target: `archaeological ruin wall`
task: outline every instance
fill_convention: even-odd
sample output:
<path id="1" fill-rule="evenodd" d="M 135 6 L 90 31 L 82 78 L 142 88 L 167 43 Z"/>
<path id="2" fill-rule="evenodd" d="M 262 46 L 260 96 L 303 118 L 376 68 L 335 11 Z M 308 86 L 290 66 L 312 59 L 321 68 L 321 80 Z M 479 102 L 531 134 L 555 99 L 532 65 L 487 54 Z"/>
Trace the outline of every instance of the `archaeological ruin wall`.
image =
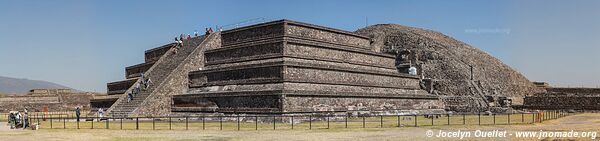
<path id="1" fill-rule="evenodd" d="M 524 103 L 523 108 L 527 109 L 538 110 L 600 110 L 600 88 L 562 88 L 548 87 L 546 93 L 540 93 L 533 95 L 524 97 Z"/>
<path id="2" fill-rule="evenodd" d="M 443 107 L 438 97 L 421 90 L 419 76 L 399 73 L 394 66 L 395 56 L 375 52 L 371 49 L 369 38 L 352 33 L 335 29 L 287 20 L 281 20 L 221 32 L 221 48 L 205 51 L 206 66 L 198 71 L 190 72 L 189 77 L 191 83 L 189 93 L 173 96 L 172 112 L 271 113 L 332 112 L 341 112 L 355 110 L 421 110 L 438 109 Z"/>
<path id="3" fill-rule="evenodd" d="M 77 92 L 73 92 L 69 89 L 34 89 L 29 93 L 25 95 L 12 96 L 0 97 L 0 112 L 6 112 L 16 110 L 22 111 L 24 109 L 28 109 L 28 111 L 43 111 L 43 107 L 48 107 L 48 111 L 68 111 L 73 110 L 77 107 L 88 110 L 90 109 L 90 101 L 94 96 L 101 95 L 95 93 Z"/>

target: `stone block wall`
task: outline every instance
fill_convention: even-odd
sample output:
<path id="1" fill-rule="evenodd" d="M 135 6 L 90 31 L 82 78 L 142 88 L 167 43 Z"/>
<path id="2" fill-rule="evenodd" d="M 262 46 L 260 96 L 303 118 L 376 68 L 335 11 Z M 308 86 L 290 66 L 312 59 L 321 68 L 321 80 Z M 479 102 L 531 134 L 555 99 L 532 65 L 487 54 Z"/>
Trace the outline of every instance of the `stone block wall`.
<path id="1" fill-rule="evenodd" d="M 80 107 L 84 109 L 90 109 L 90 100 L 93 96 L 98 94 L 88 93 L 60 93 L 58 94 L 52 94 L 34 95 L 16 96 L 12 96 L 4 97 L 0 98 L 0 112 L 7 112 L 13 110 L 22 110 L 26 108 L 30 111 L 42 111 L 43 107 L 48 107 L 50 111 L 66 111 L 73 110 L 77 107 Z"/>
<path id="2" fill-rule="evenodd" d="M 600 88 L 555 88 L 549 87 L 551 88 L 546 88 L 547 92 L 550 93 L 563 93 L 580 94 L 600 94 Z"/>
<path id="3" fill-rule="evenodd" d="M 28 95 L 38 95 L 42 94 L 40 95 L 47 94 L 61 94 L 72 93 L 72 90 L 70 89 L 33 89 L 29 91 Z"/>
<path id="4" fill-rule="evenodd" d="M 339 111 L 350 111 L 354 110 L 371 111 L 378 111 L 401 110 L 417 110 L 440 109 L 444 109 L 443 105 L 441 101 L 437 101 L 426 99 L 398 99 L 390 98 L 386 99 L 378 98 L 345 97 L 344 98 L 322 97 L 302 97 L 286 96 L 283 105 L 284 109 L 297 112 L 316 112 Z"/>
<path id="5" fill-rule="evenodd" d="M 245 27 L 224 31 L 222 33 L 222 46 L 228 46 L 236 44 L 251 42 L 253 41 L 274 38 L 283 36 L 284 32 L 284 25 L 276 22 L 272 22 L 268 23 L 260 24 L 250 27 Z"/>
<path id="6" fill-rule="evenodd" d="M 294 21 L 282 20 L 245 27 L 222 32 L 222 47 L 205 51 L 206 65 L 200 70 L 192 72 L 188 75 L 191 83 L 189 93 L 173 96 L 174 111 L 270 113 L 318 112 L 318 110 L 310 111 L 298 107 L 305 107 L 300 103 L 314 104 L 342 111 L 350 110 L 357 105 L 365 104 L 368 110 L 386 110 L 411 109 L 442 108 L 439 98 L 420 89 L 420 80 L 418 76 L 398 73 L 394 65 L 396 57 L 377 52 L 371 51 L 369 38 L 348 32 Z M 311 102 L 305 102 L 312 98 L 317 101 Z M 384 104 L 389 108 L 380 108 Z"/>
<path id="7" fill-rule="evenodd" d="M 92 108 L 92 112 L 93 112 L 98 110 L 98 108 L 102 108 L 106 110 L 107 109 L 111 107 L 118 99 L 118 97 L 105 96 L 103 97 L 95 97 L 95 98 L 90 100 L 90 107 Z"/>
<path id="8" fill-rule="evenodd" d="M 554 88 L 550 87 L 545 89 L 548 91 L 545 93 L 541 93 L 525 97 L 523 107 L 527 109 L 550 110 L 600 110 L 600 88 Z"/>
<path id="9" fill-rule="evenodd" d="M 107 93 L 108 95 L 119 94 L 124 94 L 127 90 L 128 89 L 134 85 L 138 78 L 133 78 L 131 79 L 127 79 L 122 81 L 112 82 L 107 84 Z"/>
<path id="10" fill-rule="evenodd" d="M 380 54 L 369 52 L 368 51 L 350 50 L 349 48 L 345 48 L 329 44 L 322 48 L 323 44 L 316 46 L 320 44 L 314 44 L 300 43 L 291 41 L 286 43 L 285 54 L 287 55 L 296 57 L 301 58 L 305 58 L 325 60 L 335 62 L 340 62 L 359 65 L 371 66 L 385 68 L 395 69 L 394 62 L 395 64 L 395 57 L 390 55 Z"/>
<path id="11" fill-rule="evenodd" d="M 145 55 L 144 56 L 145 62 L 155 62 L 159 60 L 161 56 L 162 56 L 171 48 L 175 46 L 175 44 L 173 43 L 165 45 L 164 45 L 160 47 L 155 48 L 148 50 L 145 51 Z"/>
<path id="12" fill-rule="evenodd" d="M 133 78 L 140 77 L 140 74 L 145 72 L 153 66 L 155 62 L 147 62 L 139 64 L 132 66 L 126 67 L 125 72 L 126 70 L 126 78 L 129 79 Z"/>
<path id="13" fill-rule="evenodd" d="M 524 98 L 524 108 L 528 109 L 545 110 L 600 110 L 600 95 L 593 96 L 573 95 L 568 95 L 552 94 L 554 95 L 534 96 L 528 96 Z"/>
<path id="14" fill-rule="evenodd" d="M 287 25 L 285 28 L 285 36 L 292 36 L 297 38 L 310 39 L 338 44 L 343 45 L 349 47 L 358 48 L 367 50 L 371 50 L 370 43 L 370 39 L 364 36 L 335 29 L 318 26 L 310 24 L 301 23 L 290 21 L 286 23 Z"/>

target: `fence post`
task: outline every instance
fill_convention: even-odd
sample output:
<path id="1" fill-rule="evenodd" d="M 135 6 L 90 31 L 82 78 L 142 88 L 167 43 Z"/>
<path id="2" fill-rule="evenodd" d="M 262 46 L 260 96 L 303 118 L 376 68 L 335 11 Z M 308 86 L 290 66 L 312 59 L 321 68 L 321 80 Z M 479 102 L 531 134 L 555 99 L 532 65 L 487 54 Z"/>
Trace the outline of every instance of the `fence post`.
<path id="1" fill-rule="evenodd" d="M 51 130 L 53 127 L 53 121 L 52 123 L 53 120 L 50 116 L 49 120 L 50 118 L 50 124 Z"/>
<path id="2" fill-rule="evenodd" d="M 155 129 L 155 118 L 153 116 L 152 121 L 152 125 L 154 131 Z"/>
<path id="3" fill-rule="evenodd" d="M 481 113 L 478 112 L 478 125 L 481 125 Z"/>
<path id="4" fill-rule="evenodd" d="M 345 118 L 345 128 L 348 128 L 348 115 L 346 115 Z"/>
<path id="5" fill-rule="evenodd" d="M 539 123 L 545 122 L 543 121 L 546 120 L 546 116 L 547 116 L 545 111 L 542 111 L 541 113 L 537 115 L 538 117 L 539 122 L 540 121 Z"/>
<path id="6" fill-rule="evenodd" d="M 276 128 L 276 122 L 275 124 L 276 120 L 276 118 L 277 117 L 273 116 L 273 130 L 277 129 Z"/>
<path id="7" fill-rule="evenodd" d="M 255 116 L 255 130 L 259 129 L 258 128 L 258 116 Z"/>
<path id="8" fill-rule="evenodd" d="M 220 128 L 221 131 L 223 129 L 222 124 L 222 116 L 219 116 Z"/>
<path id="9" fill-rule="evenodd" d="M 524 113 L 521 113 L 522 124 L 523 122 L 524 124 Z"/>
<path id="10" fill-rule="evenodd" d="M 466 123 L 465 114 L 463 112 L 462 117 L 463 121 L 463 125 L 467 124 Z"/>
<path id="11" fill-rule="evenodd" d="M 136 130 L 139 130 L 139 117 L 136 117 Z"/>
<path id="12" fill-rule="evenodd" d="M 531 121 L 532 124 L 535 123 L 535 119 L 536 115 L 535 117 L 536 113 L 534 111 L 532 114 L 532 123 Z"/>
<path id="13" fill-rule="evenodd" d="M 380 115 L 380 128 L 383 128 L 383 115 Z"/>
<path id="14" fill-rule="evenodd" d="M 109 122 L 110 118 L 107 118 L 106 123 L 106 129 L 109 129 Z"/>
<path id="15" fill-rule="evenodd" d="M 397 127 L 400 127 L 400 115 L 398 115 L 397 118 Z"/>
<path id="16" fill-rule="evenodd" d="M 205 130 L 205 116 L 202 116 L 202 129 Z"/>
<path id="17" fill-rule="evenodd" d="M 309 115 L 309 130 L 313 129 L 312 128 L 312 115 Z"/>
<path id="18" fill-rule="evenodd" d="M 169 119 L 169 130 L 172 130 L 172 126 L 171 123 L 172 125 L 172 121 L 171 117 L 167 118 Z"/>
<path id="19" fill-rule="evenodd" d="M 91 121 L 91 129 L 94 129 L 94 120 L 97 118 L 93 118 Z"/>
<path id="20" fill-rule="evenodd" d="M 493 123 L 495 126 L 496 122 L 496 114 L 494 112 L 493 117 Z"/>
<path id="21" fill-rule="evenodd" d="M 367 127 L 365 125 L 365 117 L 364 115 L 362 119 L 364 120 L 362 120 L 363 124 L 363 128 Z"/>
<path id="22" fill-rule="evenodd" d="M 237 115 L 237 129 L 239 132 L 240 128 L 240 117 L 241 116 Z"/>
<path id="23" fill-rule="evenodd" d="M 294 127 L 294 116 L 291 116 L 291 128 L 293 131 Z"/>
<path id="24" fill-rule="evenodd" d="M 447 114 L 447 125 L 450 125 L 450 116 L 451 115 Z"/>
<path id="25" fill-rule="evenodd" d="M 417 121 L 417 115 L 414 115 L 415 123 L 414 121 L 414 126 L 417 127 L 418 126 Z"/>
<path id="26" fill-rule="evenodd" d="M 187 131 L 189 128 L 188 123 L 189 125 L 189 118 L 187 115 L 185 118 L 186 128 Z"/>
<path id="27" fill-rule="evenodd" d="M 431 117 L 431 124 L 433 127 L 434 123 L 434 117 Z"/>
<path id="28" fill-rule="evenodd" d="M 63 129 L 66 129 L 66 118 L 63 118 Z"/>
<path id="29" fill-rule="evenodd" d="M 120 118 L 120 128 L 122 131 L 123 127 L 123 118 Z"/>

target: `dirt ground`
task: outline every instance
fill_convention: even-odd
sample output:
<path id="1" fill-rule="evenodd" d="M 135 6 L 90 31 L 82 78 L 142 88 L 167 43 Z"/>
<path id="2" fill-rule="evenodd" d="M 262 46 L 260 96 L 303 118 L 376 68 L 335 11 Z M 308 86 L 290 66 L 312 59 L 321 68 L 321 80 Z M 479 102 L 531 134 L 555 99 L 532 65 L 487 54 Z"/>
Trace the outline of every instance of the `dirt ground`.
<path id="1" fill-rule="evenodd" d="M 54 141 L 69 140 L 84 140 L 88 141 L 97 140 L 175 140 L 192 140 L 225 141 L 232 140 L 236 141 L 240 140 L 247 141 L 270 140 L 289 140 L 293 141 L 302 140 L 332 140 L 373 141 L 380 140 L 384 141 L 405 140 L 458 140 L 461 138 L 435 137 L 429 137 L 425 134 L 430 130 L 436 133 L 440 131 L 452 131 L 473 132 L 477 130 L 486 131 L 506 131 L 513 134 L 519 131 L 531 131 L 536 132 L 541 130 L 546 131 L 568 131 L 572 130 L 590 132 L 600 132 L 600 113 L 588 113 L 584 114 L 574 115 L 555 120 L 545 121 L 545 123 L 513 125 L 488 125 L 484 126 L 470 125 L 434 126 L 412 127 L 390 128 L 378 128 L 330 129 L 306 130 L 261 130 L 257 131 L 249 130 L 244 131 L 218 130 L 191 130 L 187 131 L 177 130 L 117 130 L 95 129 L 43 129 L 35 131 L 29 130 L 9 130 L 4 123 L 0 127 L 0 140 L 6 140 L 17 141 L 22 140 L 29 141 L 50 140 Z M 461 140 L 591 140 L 591 137 L 581 138 L 550 138 L 546 137 L 540 138 L 535 137 L 523 138 L 518 138 L 514 136 L 504 137 L 481 138 L 473 137 L 466 137 Z"/>

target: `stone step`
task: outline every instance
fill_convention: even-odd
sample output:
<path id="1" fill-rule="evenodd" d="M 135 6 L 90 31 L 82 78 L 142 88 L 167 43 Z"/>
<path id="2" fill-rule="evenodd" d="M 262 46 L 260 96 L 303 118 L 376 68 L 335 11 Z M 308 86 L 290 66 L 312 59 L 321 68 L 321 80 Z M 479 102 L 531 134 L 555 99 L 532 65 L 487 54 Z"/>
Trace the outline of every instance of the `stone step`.
<path id="1" fill-rule="evenodd" d="M 151 72 L 146 72 L 146 76 L 152 78 L 154 85 L 146 89 L 141 91 L 141 93 L 134 95 L 131 101 L 127 102 L 127 99 L 123 99 L 113 105 L 111 112 L 107 113 L 110 115 L 117 116 L 126 116 L 130 114 L 137 108 L 141 106 L 144 101 L 154 92 L 155 88 L 159 87 L 162 82 L 166 79 L 169 74 L 173 73 L 174 68 L 176 68 L 186 60 L 195 49 L 199 45 L 206 39 L 206 36 L 201 36 L 203 37 L 193 39 L 186 43 L 184 43 L 184 47 L 178 50 L 178 54 L 164 54 L 163 56 L 163 60 L 161 60 L 152 64 L 154 68 Z M 123 96 L 125 97 L 120 98 L 127 98 L 127 96 Z M 164 55 L 169 55 L 165 57 Z"/>

